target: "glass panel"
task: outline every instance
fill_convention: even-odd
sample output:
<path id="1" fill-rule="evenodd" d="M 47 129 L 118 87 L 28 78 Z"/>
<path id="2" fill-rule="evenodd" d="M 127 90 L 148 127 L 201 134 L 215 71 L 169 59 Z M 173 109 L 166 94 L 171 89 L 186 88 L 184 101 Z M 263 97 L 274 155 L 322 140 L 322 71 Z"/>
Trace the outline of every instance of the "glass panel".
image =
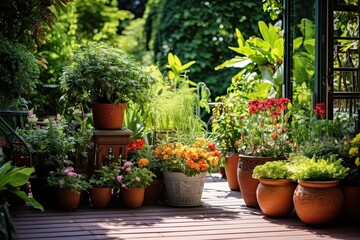
<path id="1" fill-rule="evenodd" d="M 341 67 L 354 68 L 358 68 L 359 66 L 359 54 L 358 49 L 354 46 L 353 45 L 350 49 L 346 49 L 346 46 L 335 45 L 334 48 L 334 67 L 336 68 Z M 355 42 L 353 41 L 353 43 L 357 43 Z"/>
<path id="2" fill-rule="evenodd" d="M 336 92 L 359 92 L 359 84 L 358 75 L 357 71 L 334 71 L 334 80 L 333 78 L 334 87 L 333 91 Z"/>
<path id="3" fill-rule="evenodd" d="M 359 99 L 334 99 L 334 113 L 346 113 L 350 114 L 350 116 L 356 115 L 357 113 L 357 111 L 360 101 Z"/>
<path id="4" fill-rule="evenodd" d="M 358 13 L 356 12 L 335 11 L 334 12 L 334 36 L 337 37 L 358 37 L 359 35 L 359 29 L 358 22 L 359 24 Z"/>
<path id="5" fill-rule="evenodd" d="M 340 5 L 356 5 L 358 4 L 358 0 L 337 0 L 337 3 L 335 4 Z"/>

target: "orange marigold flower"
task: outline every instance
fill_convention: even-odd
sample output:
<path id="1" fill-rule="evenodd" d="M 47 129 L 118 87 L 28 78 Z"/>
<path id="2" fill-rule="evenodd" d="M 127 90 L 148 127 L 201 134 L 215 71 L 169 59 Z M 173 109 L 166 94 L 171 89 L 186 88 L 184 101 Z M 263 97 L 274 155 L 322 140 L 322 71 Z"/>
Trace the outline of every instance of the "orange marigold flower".
<path id="1" fill-rule="evenodd" d="M 143 158 L 139 159 L 137 163 L 140 168 L 148 166 L 149 162 L 150 161 L 146 158 Z"/>

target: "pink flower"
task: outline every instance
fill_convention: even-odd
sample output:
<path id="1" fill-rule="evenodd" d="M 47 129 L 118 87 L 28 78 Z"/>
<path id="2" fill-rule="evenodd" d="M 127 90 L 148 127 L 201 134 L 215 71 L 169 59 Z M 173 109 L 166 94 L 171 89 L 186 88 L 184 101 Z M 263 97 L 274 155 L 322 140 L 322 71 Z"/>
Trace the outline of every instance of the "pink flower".
<path id="1" fill-rule="evenodd" d="M 126 172 L 131 172 L 131 167 L 127 167 L 129 168 L 126 168 Z"/>
<path id="2" fill-rule="evenodd" d="M 75 171 L 74 170 L 74 168 L 70 167 L 66 167 L 68 168 L 65 168 L 64 172 L 67 173 Z"/>
<path id="3" fill-rule="evenodd" d="M 118 175 L 116 178 L 118 182 L 119 181 L 120 182 L 123 178 L 123 176 L 122 175 Z"/>
<path id="4" fill-rule="evenodd" d="M 77 175 L 77 173 L 70 171 L 71 172 L 67 172 L 68 177 L 69 176 L 73 176 L 76 177 Z"/>
<path id="5" fill-rule="evenodd" d="M 139 177 L 135 177 L 135 181 L 138 182 L 140 182 L 141 179 Z"/>
<path id="6" fill-rule="evenodd" d="M 124 163 L 124 168 L 127 168 L 132 166 L 132 162 L 128 161 Z"/>
<path id="7" fill-rule="evenodd" d="M 126 185 L 124 184 L 121 185 L 122 188 L 126 188 Z"/>

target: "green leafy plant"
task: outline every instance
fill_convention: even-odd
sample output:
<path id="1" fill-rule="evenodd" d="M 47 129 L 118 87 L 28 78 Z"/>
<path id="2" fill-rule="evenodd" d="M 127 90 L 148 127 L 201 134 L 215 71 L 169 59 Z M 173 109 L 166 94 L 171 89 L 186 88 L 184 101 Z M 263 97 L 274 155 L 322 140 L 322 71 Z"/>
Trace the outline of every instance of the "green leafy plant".
<path id="1" fill-rule="evenodd" d="M 68 167 L 66 168 L 62 168 L 58 169 L 54 172 L 52 172 L 50 176 L 47 179 L 49 186 L 62 190 L 69 190 L 79 194 L 83 191 L 85 191 L 89 189 L 90 185 L 82 175 L 75 173 L 73 168 L 72 167 Z"/>
<path id="2" fill-rule="evenodd" d="M 241 137 L 237 143 L 239 153 L 252 156 L 276 157 L 283 156 L 292 152 L 293 148 L 289 132 L 289 125 L 288 120 L 290 116 L 291 103 L 289 99 L 285 98 L 269 98 L 263 101 L 257 100 L 253 100 L 248 103 L 248 114 L 239 121 L 244 121 L 241 131 Z"/>
<path id="3" fill-rule="evenodd" d="M 258 165 L 254 168 L 252 177 L 256 179 L 262 178 L 273 179 L 292 179 L 293 177 L 293 173 L 291 167 L 290 162 L 283 160 L 285 161 L 274 161 L 266 162 L 266 163 L 262 165 Z"/>
<path id="4" fill-rule="evenodd" d="M 34 172 L 34 168 L 19 167 L 13 166 L 10 161 L 5 163 L 1 162 L 2 164 L 0 168 L 0 239 L 13 239 L 15 232 L 15 228 L 10 215 L 8 207 L 7 199 L 8 193 L 13 194 L 25 201 L 30 203 L 33 207 L 42 211 L 44 210 L 42 206 L 35 199 L 30 197 L 23 191 L 19 190 L 20 187 L 28 182 L 30 175 Z"/>
<path id="5" fill-rule="evenodd" d="M 348 175 L 349 168 L 344 167 L 342 163 L 342 159 L 338 158 L 333 155 L 327 159 L 319 158 L 309 158 L 303 155 L 291 155 L 289 158 L 290 161 L 293 161 L 294 165 L 293 172 L 294 170 L 294 175 L 295 179 L 304 180 L 321 181 L 338 180 L 343 179 Z"/>
<path id="6" fill-rule="evenodd" d="M 38 81 L 40 72 L 38 63 L 34 55 L 26 49 L 24 45 L 11 43 L 11 42 L 0 37 L 0 58 L 2 59 L 0 63 L 0 73 L 1 71 L 0 80 L 0 108 L 8 108 L 12 107 L 15 108 L 19 105 L 19 101 L 21 97 L 25 97 L 35 86 Z"/>
<path id="7" fill-rule="evenodd" d="M 122 188 L 145 188 L 150 185 L 153 180 L 155 176 L 150 170 L 144 167 L 137 167 L 127 160 L 123 165 L 123 169 L 122 174 L 117 176 L 117 179 L 120 183 Z"/>
<path id="8" fill-rule="evenodd" d="M 148 101 L 148 89 L 153 82 L 152 76 L 145 71 L 137 64 L 133 58 L 121 50 L 104 43 L 100 43 L 92 42 L 87 45 L 83 45 L 75 51 L 73 64 L 65 67 L 61 79 L 61 88 L 64 94 L 62 98 L 69 103 L 77 105 L 81 104 L 86 105 L 92 103 L 122 103 L 130 101 L 140 103 Z"/>
<path id="9" fill-rule="evenodd" d="M 30 149 L 34 157 L 34 164 L 36 175 L 39 177 L 46 177 L 50 172 L 63 167 L 66 160 L 69 160 L 68 155 L 71 151 L 75 151 L 75 146 L 76 142 L 74 137 L 68 133 L 68 127 L 66 119 L 59 117 L 59 119 L 46 119 L 42 122 L 38 122 L 36 116 L 32 113 L 28 116 L 29 122 L 28 128 L 22 129 L 18 129 L 19 134 L 23 137 L 26 143 L 30 145 Z"/>
<path id="10" fill-rule="evenodd" d="M 155 157 L 162 160 L 162 170 L 169 172 L 181 172 L 188 176 L 194 176 L 203 172 L 211 172 L 217 168 L 219 163 L 220 158 L 220 154 L 218 150 L 216 150 L 215 143 L 209 141 L 204 138 L 197 138 L 196 141 L 189 145 L 185 145 L 180 142 L 171 142 L 167 144 L 158 144 L 154 150 Z"/>
<path id="11" fill-rule="evenodd" d="M 117 168 L 115 168 L 111 166 L 104 166 L 100 169 L 98 169 L 94 171 L 89 180 L 90 185 L 93 187 L 107 187 L 114 188 L 118 186 L 118 182 L 117 182 L 116 178 L 118 175 L 118 173 Z"/>

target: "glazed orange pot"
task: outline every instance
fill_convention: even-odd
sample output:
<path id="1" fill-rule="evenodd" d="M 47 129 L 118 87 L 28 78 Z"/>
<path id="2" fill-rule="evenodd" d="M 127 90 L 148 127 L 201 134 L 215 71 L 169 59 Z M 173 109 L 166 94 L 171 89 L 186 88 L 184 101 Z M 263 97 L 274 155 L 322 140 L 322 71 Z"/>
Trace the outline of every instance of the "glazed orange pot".
<path id="1" fill-rule="evenodd" d="M 296 185 L 293 181 L 286 179 L 270 179 L 260 178 L 259 181 L 260 182 L 257 187 L 256 193 L 257 201 L 261 210 L 266 216 L 271 217 L 286 217 L 292 212 L 293 208 L 293 195 Z"/>
<path id="2" fill-rule="evenodd" d="M 295 211 L 302 222 L 308 225 L 326 225 L 330 223 L 336 219 L 342 209 L 344 200 L 342 191 L 339 185 L 339 180 L 329 181 L 310 181 L 298 180 L 298 185 L 294 193 L 293 198 Z"/>
<path id="3" fill-rule="evenodd" d="M 237 153 L 233 153 L 233 154 L 225 158 L 226 162 L 225 169 L 226 177 L 230 190 L 235 191 L 239 191 L 240 189 L 237 176 L 238 163 L 239 159 L 239 154 Z"/>

